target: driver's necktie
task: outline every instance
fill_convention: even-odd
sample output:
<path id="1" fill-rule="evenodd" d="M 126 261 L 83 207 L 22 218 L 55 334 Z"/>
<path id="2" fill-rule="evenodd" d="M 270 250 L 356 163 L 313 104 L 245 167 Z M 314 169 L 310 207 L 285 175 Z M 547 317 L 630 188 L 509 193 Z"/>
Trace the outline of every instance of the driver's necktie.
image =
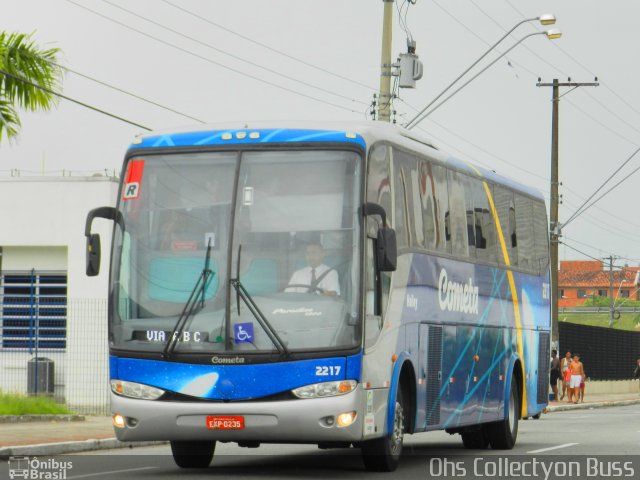
<path id="1" fill-rule="evenodd" d="M 311 288 L 308 289 L 308 292 L 311 293 L 315 291 L 316 285 L 316 280 L 317 282 L 316 275 L 316 270 L 317 269 L 313 268 L 311 270 L 311 277 L 310 284 Z"/>

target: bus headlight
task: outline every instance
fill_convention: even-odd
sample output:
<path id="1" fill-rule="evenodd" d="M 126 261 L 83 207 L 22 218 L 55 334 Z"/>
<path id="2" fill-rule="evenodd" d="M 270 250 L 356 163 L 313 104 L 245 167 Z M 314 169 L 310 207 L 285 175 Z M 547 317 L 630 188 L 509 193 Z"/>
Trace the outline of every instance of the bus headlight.
<path id="1" fill-rule="evenodd" d="M 315 398 L 342 395 L 349 393 L 355 389 L 357 385 L 357 382 L 353 380 L 344 380 L 342 381 L 336 381 L 319 383 L 293 389 L 292 392 L 297 398 Z"/>
<path id="2" fill-rule="evenodd" d="M 164 390 L 146 385 L 137 383 L 119 380 L 110 380 L 111 389 L 115 394 L 132 398 L 151 400 L 155 400 L 162 396 L 165 392 Z"/>

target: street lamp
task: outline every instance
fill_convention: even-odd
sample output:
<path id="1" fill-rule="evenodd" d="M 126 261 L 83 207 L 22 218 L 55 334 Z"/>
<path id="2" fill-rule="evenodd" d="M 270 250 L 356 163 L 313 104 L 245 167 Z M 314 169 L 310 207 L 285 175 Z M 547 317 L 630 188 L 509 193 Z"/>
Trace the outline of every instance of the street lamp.
<path id="1" fill-rule="evenodd" d="M 407 128 L 412 128 L 411 124 L 441 97 L 459 80 L 482 60 L 506 38 L 522 24 L 538 20 L 541 25 L 552 25 L 556 23 L 556 17 L 552 14 L 543 14 L 542 16 L 525 19 L 519 22 L 514 26 L 485 52 L 472 64 L 464 71 L 439 94 L 425 107 L 407 124 Z"/>
<path id="2" fill-rule="evenodd" d="M 414 127 L 432 113 L 476 78 L 493 65 L 526 39 L 533 36 L 542 35 L 546 35 L 549 40 L 553 40 L 561 37 L 561 31 L 554 29 L 551 30 L 541 31 L 529 34 L 523 37 L 481 70 L 463 84 L 452 93 L 426 113 L 423 114 L 427 108 L 433 104 L 433 101 L 426 107 L 407 124 L 407 128 L 410 129 Z M 440 94 L 437 98 L 441 96 Z"/>

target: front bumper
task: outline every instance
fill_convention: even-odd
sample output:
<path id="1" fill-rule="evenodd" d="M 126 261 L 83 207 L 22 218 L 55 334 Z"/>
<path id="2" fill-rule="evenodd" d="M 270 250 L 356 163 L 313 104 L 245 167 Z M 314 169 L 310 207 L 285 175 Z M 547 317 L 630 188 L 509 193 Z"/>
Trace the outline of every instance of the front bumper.
<path id="1" fill-rule="evenodd" d="M 115 429 L 117 438 L 122 441 L 177 440 L 211 440 L 239 442 L 311 443 L 334 442 L 355 442 L 363 439 L 363 420 L 364 392 L 359 385 L 354 392 L 344 395 L 324 398 L 271 401 L 234 402 L 224 403 L 154 401 L 134 399 L 111 394 L 112 413 L 125 416 L 125 427 Z M 243 415 L 245 427 L 241 430 L 209 430 L 206 425 L 206 417 L 211 415 Z M 332 425 L 325 420 L 329 417 L 336 419 L 339 414 L 353 411 L 358 413 L 354 422 L 349 427 L 337 427 L 335 420 Z"/>

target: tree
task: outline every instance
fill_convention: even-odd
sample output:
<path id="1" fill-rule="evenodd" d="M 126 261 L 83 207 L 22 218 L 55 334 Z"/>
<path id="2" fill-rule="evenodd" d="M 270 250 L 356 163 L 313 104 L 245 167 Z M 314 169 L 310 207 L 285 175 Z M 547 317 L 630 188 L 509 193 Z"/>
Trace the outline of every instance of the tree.
<path id="1" fill-rule="evenodd" d="M 32 38 L 32 34 L 0 32 L 0 142 L 4 136 L 9 139 L 17 138 L 21 124 L 17 108 L 24 109 L 28 111 L 46 111 L 51 109 L 56 105 L 57 97 L 53 92 L 58 92 L 61 85 L 62 71 L 56 61 L 56 55 L 60 52 L 58 48 L 43 49 L 36 45 Z"/>

